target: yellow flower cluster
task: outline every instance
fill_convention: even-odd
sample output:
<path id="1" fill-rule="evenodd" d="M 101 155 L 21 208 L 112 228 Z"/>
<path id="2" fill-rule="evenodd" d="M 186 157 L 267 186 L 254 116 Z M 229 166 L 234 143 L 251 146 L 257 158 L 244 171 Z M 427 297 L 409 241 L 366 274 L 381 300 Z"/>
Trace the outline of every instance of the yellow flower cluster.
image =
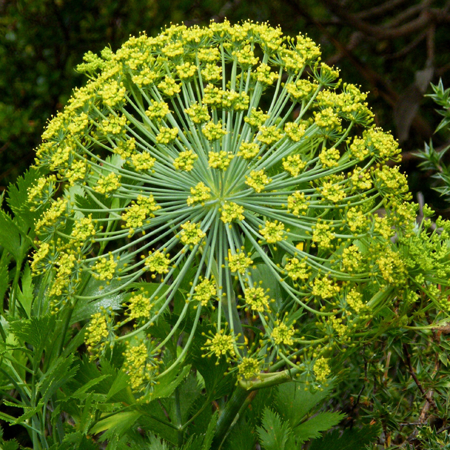
<path id="1" fill-rule="evenodd" d="M 92 315 L 89 323 L 86 329 L 85 337 L 85 343 L 90 356 L 91 361 L 96 359 L 98 355 L 102 352 L 105 346 L 105 340 L 109 335 L 107 323 L 107 318 L 104 312 L 100 312 Z"/>
<path id="2" fill-rule="evenodd" d="M 101 176 L 94 187 L 95 191 L 101 194 L 106 194 L 110 193 L 119 189 L 121 185 L 120 180 L 120 176 L 116 175 L 116 173 L 112 172 L 105 176 Z"/>
<path id="3" fill-rule="evenodd" d="M 156 204 L 156 202 L 152 194 L 147 197 L 139 195 L 136 201 L 133 201 L 130 206 L 125 209 L 121 216 L 123 221 L 125 221 L 125 227 L 129 229 L 129 234 L 132 235 L 136 228 L 141 228 L 144 224 L 144 222 L 148 222 L 149 218 L 155 217 L 154 212 L 162 208 Z"/>
<path id="4" fill-rule="evenodd" d="M 79 241 L 85 241 L 88 239 L 93 237 L 96 233 L 95 225 L 92 220 L 92 215 L 89 215 L 89 217 L 84 217 L 77 221 L 70 235 L 75 239 Z"/>
<path id="5" fill-rule="evenodd" d="M 285 161 L 283 161 L 283 166 L 284 170 L 288 172 L 291 176 L 296 177 L 300 174 L 301 171 L 305 168 L 306 164 L 302 159 L 301 155 L 298 154 L 294 155 L 289 155 Z"/>
<path id="6" fill-rule="evenodd" d="M 117 264 L 111 252 L 109 258 L 105 257 L 101 257 L 97 263 L 93 266 L 92 270 L 94 271 L 93 275 L 96 279 L 103 280 L 111 280 L 115 274 L 116 270 Z"/>
<path id="7" fill-rule="evenodd" d="M 318 382 L 322 383 L 326 381 L 331 372 L 331 370 L 328 363 L 328 359 L 323 357 L 319 357 L 315 362 L 314 367 L 314 373 Z"/>
<path id="8" fill-rule="evenodd" d="M 257 171 L 251 171 L 248 177 L 247 175 L 245 183 L 249 186 L 252 187 L 255 191 L 259 193 L 264 189 L 266 185 L 270 183 L 270 179 L 266 174 L 264 170 L 261 170 Z"/>
<path id="9" fill-rule="evenodd" d="M 222 151 L 218 151 L 220 152 L 209 152 L 208 157 L 209 157 L 208 161 L 209 167 L 218 169 L 225 170 L 227 169 L 231 161 L 234 157 L 234 155 L 230 152 Z"/>
<path id="10" fill-rule="evenodd" d="M 130 379 L 130 384 L 133 391 L 140 392 L 144 390 L 147 384 L 151 383 L 152 379 L 156 374 L 157 367 L 156 364 L 151 364 L 149 360 L 149 353 L 145 341 L 138 345 L 132 345 L 128 344 L 125 352 L 124 353 L 124 366 L 123 370 L 127 373 Z"/>
<path id="11" fill-rule="evenodd" d="M 248 269 L 253 263 L 252 259 L 248 256 L 242 251 L 240 251 L 232 255 L 229 249 L 228 256 L 228 267 L 232 273 L 239 273 L 245 275 Z"/>
<path id="12" fill-rule="evenodd" d="M 237 204 L 233 202 L 225 202 L 222 207 L 221 220 L 225 223 L 229 223 L 235 220 L 240 221 L 245 219 L 243 206 Z"/>
<path id="13" fill-rule="evenodd" d="M 134 294 L 129 298 L 128 303 L 128 315 L 130 319 L 149 318 L 151 309 L 153 305 L 150 303 L 150 299 L 142 294 Z"/>
<path id="14" fill-rule="evenodd" d="M 256 143 L 249 143 L 243 142 L 245 143 L 242 143 L 236 156 L 240 156 L 245 159 L 251 159 L 258 155 L 260 151 L 260 146 Z"/>
<path id="15" fill-rule="evenodd" d="M 159 133 L 156 137 L 156 141 L 161 144 L 168 144 L 176 139 L 177 136 L 179 131 L 178 128 L 173 128 L 161 127 L 159 131 Z"/>
<path id="16" fill-rule="evenodd" d="M 42 273 L 40 269 L 41 269 L 43 265 L 42 263 L 46 258 L 49 253 L 50 247 L 49 243 L 44 242 L 42 243 L 41 243 L 38 250 L 34 253 L 32 262 L 31 263 L 31 268 L 34 273 L 38 274 Z"/>
<path id="17" fill-rule="evenodd" d="M 191 206 L 195 204 L 198 203 L 205 204 L 203 203 L 211 198 L 211 189 L 204 184 L 203 182 L 199 182 L 195 187 L 191 187 L 190 191 L 191 195 L 187 198 L 187 203 L 190 207 Z"/>
<path id="18" fill-rule="evenodd" d="M 159 274 L 165 274 L 169 272 L 170 257 L 171 256 L 158 250 L 157 250 L 149 254 L 149 255 L 145 260 L 145 265 L 151 272 L 155 272 Z M 151 277 L 155 278 L 155 274 Z"/>
<path id="19" fill-rule="evenodd" d="M 291 279 L 295 281 L 299 279 L 305 282 L 310 276 L 310 272 L 308 266 L 305 261 L 301 261 L 296 257 L 288 259 L 288 263 L 285 265 L 285 269 L 288 275 Z"/>
<path id="20" fill-rule="evenodd" d="M 272 331 L 271 336 L 277 346 L 282 344 L 290 346 L 294 344 L 293 337 L 295 331 L 291 326 L 287 326 L 285 323 L 277 321 Z"/>
<path id="21" fill-rule="evenodd" d="M 210 279 L 205 279 L 195 286 L 194 291 L 193 300 L 200 302 L 203 306 L 207 306 L 210 302 L 211 298 L 215 297 L 217 294 L 217 289 L 215 285 L 214 280 Z"/>
<path id="22" fill-rule="evenodd" d="M 208 349 L 210 352 L 205 355 L 210 356 L 214 354 L 218 359 L 223 356 L 227 357 L 228 356 L 233 357 L 236 355 L 234 345 L 235 347 L 235 338 L 231 335 L 227 335 L 223 329 L 222 329 L 213 336 L 213 337 L 206 340 L 204 349 Z"/>
<path id="23" fill-rule="evenodd" d="M 264 239 L 267 243 L 272 244 L 279 242 L 287 238 L 286 236 L 284 224 L 282 222 L 274 221 L 275 222 L 266 221 L 264 228 L 260 229 L 260 233 Z"/>
<path id="24" fill-rule="evenodd" d="M 259 376 L 261 369 L 261 365 L 259 361 L 255 358 L 251 357 L 243 357 L 241 361 L 238 366 L 238 372 L 241 379 L 245 380 L 249 380 Z"/>
<path id="25" fill-rule="evenodd" d="M 199 244 L 206 235 L 201 229 L 200 223 L 192 223 L 189 221 L 181 225 L 180 240 L 183 244 L 191 245 L 195 245 Z"/>
<path id="26" fill-rule="evenodd" d="M 196 155 L 192 150 L 188 150 L 186 151 L 180 152 L 178 156 L 174 161 L 174 167 L 178 170 L 182 171 L 186 171 L 188 172 L 192 170 L 194 166 L 194 163 L 198 157 L 197 153 Z"/>
<path id="27" fill-rule="evenodd" d="M 263 312 L 269 308 L 269 301 L 270 297 L 266 294 L 264 289 L 260 287 L 254 287 L 250 288 L 246 288 L 244 292 L 245 302 L 248 308 L 253 311 L 259 312 Z"/>
<path id="28" fill-rule="evenodd" d="M 124 340 L 129 329 L 124 324 L 135 319 L 137 327 L 124 355 L 133 390 L 140 392 L 155 381 L 157 363 L 153 348 L 167 350 L 160 335 L 155 346 L 147 336 L 142 343 L 135 338 L 154 333 L 151 325 L 170 310 L 183 292 L 187 300 L 181 314 L 194 320 L 184 342 L 192 342 L 197 326 L 207 318 L 217 325 L 203 347 L 207 355 L 226 359 L 238 371 L 241 381 L 255 378 L 270 365 L 262 362 L 264 353 L 297 371 L 303 370 L 322 384 L 331 373 L 327 356 L 331 346 L 355 338 L 349 330 L 370 316 L 370 293 L 388 285 L 404 288 L 408 283 L 420 283 L 420 273 L 439 259 L 439 278 L 449 277 L 442 248 L 417 246 L 427 259 L 410 252 L 407 262 L 395 247 L 415 238 L 412 222 L 416 212 L 410 204 L 406 177 L 385 163 L 386 158 L 398 159 L 399 148 L 392 136 L 372 126 L 373 116 L 366 103 L 367 95 L 356 86 L 339 82 L 339 71 L 321 62 L 319 48 L 308 37 L 284 38 L 280 29 L 250 22 L 234 25 L 226 21 L 205 27 L 168 26 L 160 35 L 131 37 L 116 53 L 107 48 L 99 57 L 89 53 L 80 67 L 91 77 L 85 88 L 77 89 L 66 108 L 48 123 L 35 163 L 47 176 L 38 180 L 28 193 L 30 203 L 43 211 L 35 226 L 41 242 L 31 264 L 34 274 L 49 271 L 54 280 L 50 290 L 52 307 L 83 298 L 77 289 L 89 275 L 109 282 L 120 276 L 120 286 L 113 289 L 126 292 L 124 305 L 128 316 L 123 322 L 104 312 L 94 316 L 89 327 L 99 327 L 87 341 L 90 352 L 103 351 L 107 338 Z M 299 325 L 285 317 L 310 322 L 306 337 L 295 339 Z M 147 281 L 158 276 L 158 283 L 134 292 L 141 276 Z M 173 370 L 187 352 L 174 353 L 175 362 L 164 369 Z M 61 200 L 51 200 L 61 186 L 70 188 Z M 293 346 L 304 341 L 306 353 Z M 278 301 L 271 309 L 269 292 Z M 177 328 L 187 323 L 181 319 L 172 324 Z M 255 336 L 252 330 L 260 330 L 263 336 Z M 399 244 L 390 241 L 395 233 Z"/>

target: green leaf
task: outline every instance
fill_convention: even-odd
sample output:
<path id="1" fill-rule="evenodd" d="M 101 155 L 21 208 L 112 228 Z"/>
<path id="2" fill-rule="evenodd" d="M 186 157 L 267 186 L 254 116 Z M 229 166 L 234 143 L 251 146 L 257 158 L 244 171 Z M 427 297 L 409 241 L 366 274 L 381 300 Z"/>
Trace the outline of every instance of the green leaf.
<path id="1" fill-rule="evenodd" d="M 39 172 L 35 169 L 31 168 L 22 175 L 17 178 L 16 184 L 11 183 L 8 187 L 8 195 L 7 202 L 14 214 L 18 223 L 24 232 L 27 233 L 29 229 L 34 229 L 34 220 L 41 215 L 41 211 L 31 211 L 28 201 L 28 190 L 36 181 L 39 177 Z M 31 238 L 34 234 L 33 231 Z"/>
<path id="2" fill-rule="evenodd" d="M 257 427 L 257 431 L 262 447 L 266 450 L 293 450 L 285 448 L 292 431 L 288 422 L 283 421 L 277 413 L 266 407 L 263 412 L 262 427 Z"/>
<path id="3" fill-rule="evenodd" d="M 43 397 L 43 402 L 47 403 L 50 398 L 56 391 L 67 383 L 70 379 L 74 378 L 78 370 L 78 365 L 73 364 L 75 358 L 74 354 L 67 357 L 60 357 L 54 361 L 47 372 L 42 377 L 37 386 Z"/>
<path id="4" fill-rule="evenodd" d="M 152 395 L 148 398 L 151 400 L 155 400 L 159 398 L 165 398 L 169 397 L 183 380 L 189 372 L 191 365 L 186 365 L 178 374 L 175 369 L 171 371 L 159 379 L 153 390 Z"/>
<path id="5" fill-rule="evenodd" d="M 77 449 L 90 450 L 98 450 L 98 446 L 92 440 L 87 438 L 85 435 L 78 431 L 66 434 L 61 444 L 57 448 L 57 450 L 73 450 Z"/>
<path id="6" fill-rule="evenodd" d="M 322 432 L 330 429 L 338 424 L 346 415 L 336 412 L 334 413 L 330 412 L 326 412 L 318 414 L 310 419 L 299 425 L 293 429 L 295 435 L 299 443 L 302 443 L 308 440 L 313 439 L 320 437 Z"/>
<path id="7" fill-rule="evenodd" d="M 188 440 L 183 446 L 178 449 L 181 450 L 201 450 L 202 443 L 203 441 L 202 436 L 196 435 L 192 435 Z"/>
<path id="8" fill-rule="evenodd" d="M 74 393 L 70 394 L 69 398 L 73 398 L 83 400 L 87 397 L 87 391 L 104 380 L 110 376 L 111 375 L 102 375 L 92 380 L 91 380 L 75 391 Z"/>
<path id="9" fill-rule="evenodd" d="M 107 394 L 106 399 L 109 401 L 114 399 L 114 396 L 123 390 L 128 389 L 129 385 L 129 379 L 127 374 L 123 370 L 119 370 Z M 131 395 L 129 395 L 128 403 L 134 403 L 134 397 Z"/>
<path id="10" fill-rule="evenodd" d="M 24 413 L 17 418 L 4 413 L 0 413 L 0 418 L 14 425 L 21 424 L 25 421 L 32 417 L 41 410 L 43 405 L 40 401 L 37 406 L 33 407 L 29 407 L 21 405 L 17 405 L 13 403 L 4 401 L 5 405 L 16 407 L 23 409 Z"/>
<path id="11" fill-rule="evenodd" d="M 367 425 L 360 429 L 345 429 L 341 434 L 341 430 L 335 430 L 327 434 L 320 439 L 314 440 L 309 450 L 361 450 L 365 448 L 365 446 L 372 444 L 377 439 L 381 432 L 380 426 L 374 425 Z"/>
<path id="12" fill-rule="evenodd" d="M 190 354 L 192 363 L 196 370 L 200 373 L 204 380 L 206 391 L 211 400 L 215 400 L 229 393 L 235 384 L 235 378 L 230 375 L 225 375 L 228 368 L 228 366 L 224 358 L 218 360 L 214 358 L 202 357 L 203 350 L 202 352 L 200 345 L 193 345 Z"/>
<path id="13" fill-rule="evenodd" d="M 0 209 L 0 246 L 4 247 L 14 258 L 16 261 L 20 261 L 23 259 L 21 247 L 21 234 L 20 230 L 12 218 L 6 213 Z"/>
<path id="14" fill-rule="evenodd" d="M 164 411 L 158 401 L 147 404 L 140 405 L 139 410 L 143 416 L 139 420 L 139 425 L 144 429 L 156 434 L 160 437 L 175 445 L 178 445 L 178 434 L 176 429 L 166 424 L 168 421 Z"/>
<path id="15" fill-rule="evenodd" d="M 33 291 L 34 287 L 32 281 L 31 269 L 28 263 L 25 266 L 21 280 L 21 289 L 18 290 L 17 295 L 19 301 L 28 317 L 29 319 L 31 316 L 31 308 L 33 300 Z"/>
<path id="16" fill-rule="evenodd" d="M 152 435 L 151 434 L 149 441 L 149 450 L 168 450 L 168 447 L 166 443 L 156 436 Z"/>
<path id="17" fill-rule="evenodd" d="M 89 324 L 87 323 L 82 329 L 76 332 L 74 337 L 69 341 L 63 351 L 63 355 L 67 356 L 76 351 L 80 345 L 81 346 L 84 342 L 84 340 L 86 329 Z"/>
<path id="18" fill-rule="evenodd" d="M 198 384 L 197 379 L 193 374 L 189 374 L 187 378 L 177 389 L 177 395 L 179 395 L 180 401 L 179 410 L 181 418 L 181 422 L 183 423 L 188 420 L 188 414 L 191 408 L 195 401 L 201 394 L 201 390 Z M 165 405 L 170 417 L 174 420 L 177 416 L 176 409 L 176 405 L 174 399 L 170 398 L 167 402 L 163 400 L 163 404 Z"/>
<path id="19" fill-rule="evenodd" d="M 40 317 L 36 317 L 26 320 L 18 320 L 10 323 L 10 328 L 12 332 L 21 342 L 31 344 L 34 348 L 35 356 L 41 353 L 48 343 L 49 339 L 49 335 L 51 335 L 54 330 L 56 320 L 54 315 L 47 315 Z"/>
<path id="20" fill-rule="evenodd" d="M 232 431 L 225 442 L 225 450 L 254 450 L 256 437 L 253 429 L 247 421 L 242 417 L 232 429 Z"/>
<path id="21" fill-rule="evenodd" d="M 214 437 L 216 426 L 218 419 L 218 412 L 216 411 L 213 415 L 210 422 L 209 423 L 205 436 L 202 448 L 202 450 L 210 450 L 211 445 Z"/>
<path id="22" fill-rule="evenodd" d="M 2 256 L 0 259 L 0 301 L 3 302 L 7 291 L 9 286 L 9 276 L 7 260 L 7 256 L 6 252 L 2 252 Z M 3 308 L 0 307 L 0 310 L 3 311 Z"/>
<path id="23" fill-rule="evenodd" d="M 78 322 L 87 320 L 94 314 L 101 311 L 102 308 L 107 309 L 111 308 L 115 311 L 119 311 L 122 307 L 121 305 L 126 294 L 122 292 L 118 292 L 109 294 L 108 293 L 120 287 L 123 282 L 113 278 L 108 286 L 104 281 L 94 279 L 92 276 L 88 282 L 81 295 L 99 298 L 88 302 L 84 301 L 79 301 L 76 305 L 71 318 L 71 325 Z M 121 257 L 119 267 L 121 267 L 125 261 L 124 262 Z"/>
<path id="24" fill-rule="evenodd" d="M 275 404 L 276 409 L 283 419 L 288 420 L 292 428 L 298 425 L 309 411 L 328 396 L 332 388 L 331 382 L 330 384 L 322 390 L 318 390 L 312 393 L 309 389 L 305 390 L 305 384 L 297 382 L 290 382 L 278 386 Z"/>
<path id="25" fill-rule="evenodd" d="M 128 429 L 132 427 L 135 422 L 140 416 L 141 413 L 138 411 L 127 411 L 118 413 L 97 422 L 90 430 L 90 434 L 97 434 L 104 431 L 109 431 L 109 433 L 106 433 L 101 436 L 100 440 L 103 441 L 115 434 L 115 435 L 119 435 L 123 433 Z"/>
<path id="26" fill-rule="evenodd" d="M 17 441 L 15 440 L 9 440 L 7 441 L 2 443 L 2 450 L 17 450 L 19 449 L 19 445 Z"/>

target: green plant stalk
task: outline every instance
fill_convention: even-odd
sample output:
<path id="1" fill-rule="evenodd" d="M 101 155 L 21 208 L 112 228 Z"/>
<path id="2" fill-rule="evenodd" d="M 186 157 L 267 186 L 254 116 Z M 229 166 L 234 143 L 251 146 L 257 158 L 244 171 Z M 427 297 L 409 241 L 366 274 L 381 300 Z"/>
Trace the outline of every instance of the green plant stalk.
<path id="1" fill-rule="evenodd" d="M 225 408 L 219 417 L 216 427 L 216 432 L 212 443 L 211 450 L 219 450 L 231 425 L 242 406 L 251 392 L 242 387 L 238 384 L 231 397 L 227 403 Z"/>
<path id="2" fill-rule="evenodd" d="M 243 406 L 245 407 L 246 402 L 251 400 L 250 396 L 253 391 L 278 385 L 292 380 L 294 374 L 292 370 L 285 370 L 285 371 L 272 374 L 267 373 L 261 374 L 259 379 L 251 380 L 240 380 L 237 385 L 223 412 L 220 415 L 217 423 L 215 435 L 211 448 L 213 450 L 219 450 L 229 431 L 229 430 Z"/>
<path id="3" fill-rule="evenodd" d="M 175 407 L 176 412 L 177 428 L 178 446 L 182 446 L 183 444 L 183 430 L 182 421 L 181 410 L 180 397 L 179 388 L 176 388 L 175 393 L 175 403 L 176 409 Z"/>

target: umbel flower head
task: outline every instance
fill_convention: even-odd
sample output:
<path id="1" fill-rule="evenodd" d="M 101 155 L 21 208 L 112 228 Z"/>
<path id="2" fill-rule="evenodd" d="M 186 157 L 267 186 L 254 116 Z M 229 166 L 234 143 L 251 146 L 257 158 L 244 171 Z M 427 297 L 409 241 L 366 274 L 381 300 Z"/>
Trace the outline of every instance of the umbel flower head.
<path id="1" fill-rule="evenodd" d="M 99 57 L 89 52 L 78 69 L 91 78 L 85 86 L 75 91 L 64 110 L 49 122 L 35 161 L 45 175 L 30 191 L 30 199 L 44 212 L 37 225 L 41 243 L 32 263 L 35 273 L 52 273 L 51 304 L 54 312 L 68 303 L 98 301 L 103 296 L 85 297 L 82 290 L 89 276 L 108 283 L 120 277 L 120 285 L 104 295 L 132 290 L 139 280 L 158 282 L 158 287 L 148 292 L 132 292 L 133 301 L 123 303 L 127 319 L 115 325 L 118 341 L 151 335 L 153 326 L 169 311 L 187 276 L 191 282 L 177 320 L 166 340 L 152 337 L 152 354 L 162 354 L 169 339 L 181 332 L 186 317 L 192 316 L 193 328 L 184 332 L 184 350 L 163 370 L 172 370 L 183 359 L 201 320 L 213 321 L 219 339 L 209 339 L 204 345 L 211 356 L 225 353 L 233 365 L 255 361 L 254 372 L 286 366 L 300 372 L 340 344 L 346 345 L 356 328 L 366 324 L 394 287 L 407 284 L 409 269 L 391 244 L 392 235 L 408 236 L 414 215 L 404 175 L 383 163 L 400 155 L 397 143 L 390 135 L 372 125 L 373 115 L 366 103 L 366 95 L 356 86 L 340 82 L 339 71 L 321 62 L 319 47 L 307 36 L 285 37 L 279 28 L 248 22 L 233 26 L 226 22 L 205 27 L 170 26 L 156 37 L 132 37 L 115 53 L 106 48 Z M 134 330 L 123 334 L 119 329 L 128 321 L 134 321 Z M 60 184 L 64 189 L 63 197 L 53 201 L 52 195 Z M 90 342 L 90 346 L 103 349 L 102 343 Z M 316 353 L 303 351 L 316 345 Z M 148 360 L 155 378 L 154 364 Z M 383 207 L 384 215 L 375 213 Z"/>

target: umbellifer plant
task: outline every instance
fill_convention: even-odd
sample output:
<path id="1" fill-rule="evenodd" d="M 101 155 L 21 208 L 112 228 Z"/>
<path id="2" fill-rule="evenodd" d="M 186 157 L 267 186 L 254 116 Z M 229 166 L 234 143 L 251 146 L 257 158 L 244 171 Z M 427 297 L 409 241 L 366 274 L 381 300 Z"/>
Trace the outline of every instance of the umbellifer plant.
<path id="1" fill-rule="evenodd" d="M 36 448 L 45 448 L 45 405 L 52 399 L 52 411 L 79 398 L 78 412 L 73 412 L 79 443 L 84 436 L 106 430 L 111 446 L 146 417 L 147 428 L 174 445 L 193 445 L 195 435 L 203 437 L 198 448 L 220 448 L 256 391 L 296 380 L 284 394 L 295 393 L 297 384 L 309 392 L 322 392 L 339 371 L 346 357 L 393 327 L 412 327 L 427 312 L 434 312 L 437 321 L 446 317 L 448 275 L 448 222 L 439 221 L 441 228 L 430 235 L 415 223 L 416 208 L 410 201 L 406 177 L 387 160 L 398 161 L 400 149 L 391 135 L 373 126 L 373 116 L 359 87 L 340 82 L 338 70 L 320 61 L 320 50 L 307 36 L 284 37 L 278 28 L 247 22 L 234 26 L 226 22 L 203 27 L 170 26 L 154 39 L 144 34 L 131 38 L 115 53 L 106 48 L 100 57 L 88 53 L 78 70 L 87 73 L 91 81 L 74 93 L 64 110 L 49 122 L 35 164 L 40 176 L 28 190 L 28 202 L 39 216 L 34 227 L 39 240 L 31 264 L 37 290 L 33 310 L 36 317 L 59 321 L 62 335 L 52 355 L 73 355 L 83 335 L 90 361 L 84 360 L 78 373 L 95 370 L 95 361 L 111 369 L 98 376 L 117 376 L 102 398 L 86 397 L 84 392 L 104 379 L 74 389 L 75 381 L 50 395 L 30 406 L 41 407 L 41 418 L 30 428 Z M 264 448 L 292 448 L 339 422 L 341 415 L 330 416 L 312 433 L 290 432 L 299 424 L 286 415 L 286 440 L 270 445 L 270 424 L 282 419 L 267 408 L 258 432 Z M 207 390 L 199 406 L 182 389 L 189 381 Z M 53 428 L 54 443 L 65 442 L 62 427 Z M 217 413 L 211 418 L 211 403 L 221 398 Z M 86 323 L 80 332 L 71 331 L 71 325 Z M 201 430 L 202 413 L 211 425 Z M 96 413 L 85 419 L 86 409 L 94 408 Z M 73 378 L 77 367 L 74 362 L 68 378 Z M 218 379 L 232 380 L 227 389 Z M 10 309 L 19 301 L 11 297 Z M 109 403 L 119 391 L 123 396 Z"/>

